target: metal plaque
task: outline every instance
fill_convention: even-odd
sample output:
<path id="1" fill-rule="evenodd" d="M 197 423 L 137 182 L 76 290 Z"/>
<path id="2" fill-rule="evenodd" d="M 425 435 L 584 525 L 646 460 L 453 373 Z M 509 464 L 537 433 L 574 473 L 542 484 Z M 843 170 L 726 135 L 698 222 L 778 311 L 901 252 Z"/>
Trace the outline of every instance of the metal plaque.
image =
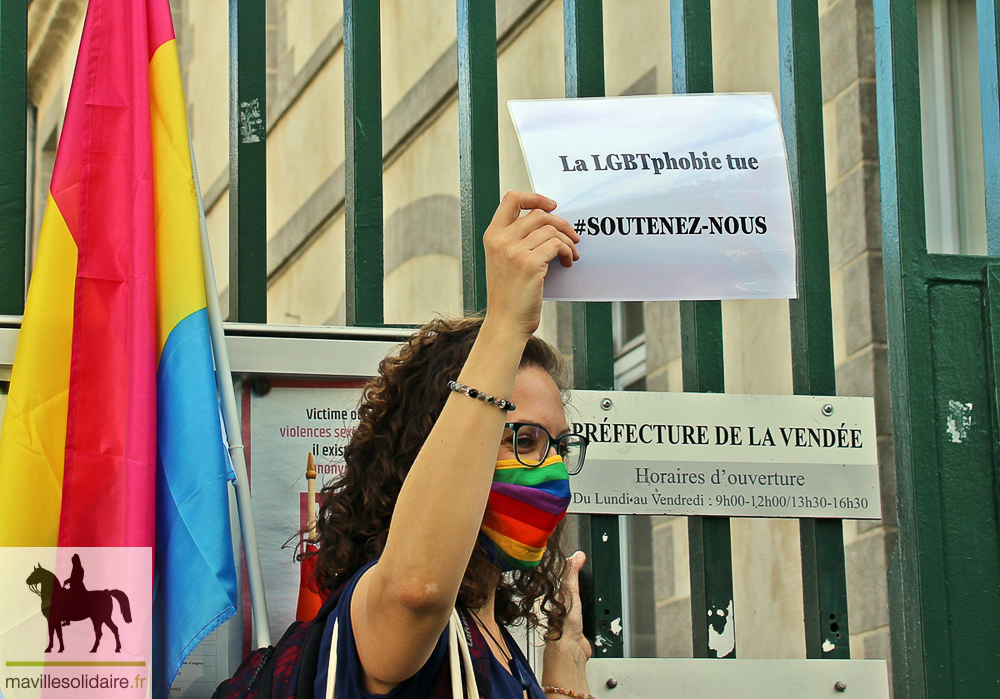
<path id="1" fill-rule="evenodd" d="M 868 660 L 736 659 L 721 661 L 714 659 L 671 658 L 667 659 L 591 659 L 587 664 L 587 674 L 592 694 L 598 699 L 713 699 L 720 697 L 738 697 L 742 699 L 785 699 L 855 697 L 867 699 L 889 699 L 889 690 L 886 660 Z"/>
<path id="2" fill-rule="evenodd" d="M 574 496 L 569 512 L 592 514 L 638 514 L 879 519 L 880 507 L 874 403 L 872 398 L 726 394 L 583 391 L 574 391 L 566 413 L 572 429 L 587 436 L 590 443 L 583 471 L 570 479 Z"/>

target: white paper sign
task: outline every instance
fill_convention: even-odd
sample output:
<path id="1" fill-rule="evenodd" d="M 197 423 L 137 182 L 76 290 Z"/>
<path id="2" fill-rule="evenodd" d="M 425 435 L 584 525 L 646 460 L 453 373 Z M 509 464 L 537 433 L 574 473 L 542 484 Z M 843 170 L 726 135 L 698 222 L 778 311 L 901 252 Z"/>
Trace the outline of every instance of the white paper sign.
<path id="1" fill-rule="evenodd" d="M 545 280 L 545 298 L 564 300 L 665 300 L 789 298 L 796 297 L 794 237 L 788 166 L 778 117 L 771 94 L 709 94 L 554 100 L 515 100 L 507 103 L 518 134 L 533 189 L 559 202 L 556 213 L 570 221 L 582 237 L 579 249 L 582 259 L 567 270 L 554 261 Z"/>
<path id="2" fill-rule="evenodd" d="M 567 416 L 574 431 L 586 435 L 590 442 L 583 470 L 571 479 L 573 499 L 569 512 L 597 514 L 648 514 L 879 519 L 880 505 L 874 402 L 872 398 L 640 392 L 607 392 L 574 390 Z"/>
<path id="3" fill-rule="evenodd" d="M 312 452 L 317 473 L 316 492 L 344 471 L 343 451 L 358 423 L 356 410 L 362 389 L 358 387 L 311 386 L 298 381 L 287 386 L 275 381 L 270 391 L 262 397 L 253 392 L 250 398 L 250 458 L 254 515 L 268 605 L 272 638 L 278 638 L 294 619 L 300 586 L 300 564 L 294 560 L 295 547 L 299 542 L 299 532 L 307 528 L 307 482 L 304 475 L 308 456 Z"/>

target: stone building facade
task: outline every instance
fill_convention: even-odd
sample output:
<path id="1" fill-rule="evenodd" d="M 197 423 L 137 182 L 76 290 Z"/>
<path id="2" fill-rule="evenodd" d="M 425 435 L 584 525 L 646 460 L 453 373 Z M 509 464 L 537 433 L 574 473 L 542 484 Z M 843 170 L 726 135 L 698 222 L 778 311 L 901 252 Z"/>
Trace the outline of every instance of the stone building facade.
<path id="1" fill-rule="evenodd" d="M 895 540 L 895 497 L 886 356 L 886 327 L 882 279 L 872 0 L 819 0 L 827 185 L 837 386 L 840 395 L 875 396 L 884 518 L 877 522 L 845 521 L 853 657 L 889 657 L 886 566 Z M 280 324 L 339 325 L 345 323 L 343 28 L 339 4 L 312 0 L 267 0 L 268 322 Z M 454 3 L 443 0 L 382 0 L 382 76 L 385 244 L 385 321 L 415 324 L 435 315 L 461 312 L 461 279 L 456 24 Z M 228 292 L 228 4 L 222 0 L 172 0 L 192 135 L 223 306 Z M 796 520 L 740 520 L 732 524 L 737 640 L 740 657 L 803 657 L 802 588 Z M 644 516 L 628 522 L 632 655 L 673 657 L 691 655 L 686 519 Z M 552 98 L 564 95 L 562 4 L 551 0 L 497 0 L 501 189 L 528 189 L 528 180 L 505 104 L 511 98 Z M 34 0 L 30 7 L 29 86 L 33 191 L 31 235 L 38 229 L 86 5 L 85 0 Z M 669 3 L 646 0 L 604 1 L 607 95 L 671 92 Z M 723 302 L 727 392 L 785 394 L 792 391 L 788 304 L 782 300 Z M 717 92 L 779 92 L 777 21 L 775 0 L 717 0 L 713 5 L 713 56 Z M 676 302 L 616 305 L 617 370 L 622 388 L 662 391 L 681 390 L 680 322 Z M 570 352 L 568 306 L 546 302 L 541 334 Z M 923 0 L 925 15 L 939 5 L 967 7 L 965 0 Z"/>

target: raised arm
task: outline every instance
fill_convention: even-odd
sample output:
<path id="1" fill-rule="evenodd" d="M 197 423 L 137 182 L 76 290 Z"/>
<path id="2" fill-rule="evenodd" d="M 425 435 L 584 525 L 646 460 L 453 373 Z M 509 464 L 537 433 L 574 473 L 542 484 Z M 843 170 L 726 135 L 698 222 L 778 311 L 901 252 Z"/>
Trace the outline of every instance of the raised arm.
<path id="1" fill-rule="evenodd" d="M 452 393 L 408 473 L 398 496 L 383 556 L 359 581 L 350 606 L 354 635 L 368 690 L 382 693 L 416 673 L 428 659 L 455 605 L 460 585 L 478 535 L 491 484 L 505 412 L 483 402 Z M 458 381 L 499 397 L 509 398 L 526 341 L 539 324 L 543 281 L 549 262 L 557 257 L 568 268 L 578 256 L 575 245 L 580 238 L 566 221 L 550 213 L 556 203 L 537 194 L 507 192 L 484 236 L 487 284 L 487 314 Z"/>

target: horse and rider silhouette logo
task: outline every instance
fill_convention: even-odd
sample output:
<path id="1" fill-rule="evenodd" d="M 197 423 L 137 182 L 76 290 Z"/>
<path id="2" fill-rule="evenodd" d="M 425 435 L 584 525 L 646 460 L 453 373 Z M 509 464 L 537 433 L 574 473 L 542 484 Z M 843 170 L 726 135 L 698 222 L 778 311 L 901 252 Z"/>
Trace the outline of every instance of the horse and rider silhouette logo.
<path id="1" fill-rule="evenodd" d="M 126 594 L 119 589 L 88 590 L 83 582 L 84 570 L 79 554 L 74 553 L 71 558 L 72 566 L 70 577 L 62 585 L 54 573 L 37 564 L 26 581 L 29 589 L 40 597 L 42 613 L 48 621 L 48 645 L 44 652 L 52 652 L 54 636 L 58 638 L 60 654 L 64 649 L 62 627 L 73 622 L 89 619 L 93 624 L 95 638 L 91 653 L 96 653 L 103 634 L 102 626 L 107 626 L 114 636 L 116 644 L 115 653 L 122 652 L 117 624 L 112 621 L 113 601 L 117 600 L 123 620 L 127 623 L 132 623 L 130 603 Z"/>

